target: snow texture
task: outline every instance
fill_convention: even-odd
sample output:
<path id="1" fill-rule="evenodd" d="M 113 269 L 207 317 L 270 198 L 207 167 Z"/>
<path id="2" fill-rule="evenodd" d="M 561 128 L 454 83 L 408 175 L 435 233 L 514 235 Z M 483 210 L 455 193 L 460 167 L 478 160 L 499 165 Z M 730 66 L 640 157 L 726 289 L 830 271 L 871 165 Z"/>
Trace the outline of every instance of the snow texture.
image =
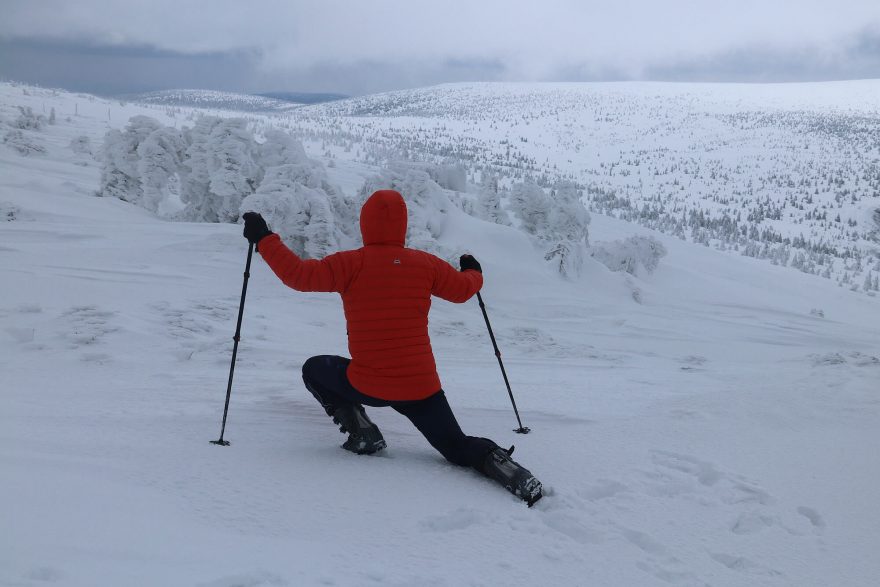
<path id="1" fill-rule="evenodd" d="M 390 445 L 379 457 L 358 457 L 338 448 L 344 439 L 300 383 L 299 368 L 310 355 L 346 352 L 345 325 L 338 296 L 287 290 L 258 257 L 253 261 L 226 434 L 230 447 L 209 444 L 219 433 L 246 252 L 239 225 L 172 221 L 116 197 L 93 197 L 102 179 L 98 163 L 70 150 L 72 140 L 101 145 L 109 123 L 121 144 L 152 127 L 144 121 L 127 130 L 133 117 L 149 116 L 166 129 L 185 119 L 191 129 L 202 113 L 104 101 L 94 97 L 4 83 L 0 85 L 0 117 L 6 133 L 22 108 L 56 113 L 56 125 L 19 130 L 44 144 L 45 153 L 32 157 L 0 144 L 0 353 L 3 375 L 0 396 L 0 585 L 184 585 L 217 587 L 293 585 L 664 585 L 872 586 L 879 575 L 876 501 L 880 358 L 880 300 L 813 274 L 691 242 L 594 211 L 588 234 L 594 247 L 640 236 L 668 252 L 655 271 L 615 272 L 586 255 L 579 276 L 563 279 L 545 260 L 536 235 L 467 214 L 424 169 L 372 165 L 305 140 L 305 153 L 323 167 L 277 161 L 271 176 L 281 192 L 296 177 L 294 190 L 319 189 L 325 178 L 356 211 L 365 182 L 399 181 L 418 188 L 414 237 L 448 251 L 468 250 L 480 259 L 486 279 L 483 293 L 523 422 L 533 433 L 515 435 L 515 421 L 478 305 L 435 302 L 429 327 L 444 387 L 464 431 L 516 446 L 516 458 L 543 480 L 548 495 L 531 509 L 490 481 L 444 461 L 405 420 L 391 410 L 369 409 Z M 112 185 L 149 186 L 128 159 L 119 156 Z M 474 88 L 474 99 L 494 100 L 495 90 Z M 753 88 L 725 88 L 749 101 Z M 823 96 L 851 86 L 828 84 Z M 162 177 L 163 154 L 152 171 Z M 795 96 L 815 93 L 792 85 Z"/>

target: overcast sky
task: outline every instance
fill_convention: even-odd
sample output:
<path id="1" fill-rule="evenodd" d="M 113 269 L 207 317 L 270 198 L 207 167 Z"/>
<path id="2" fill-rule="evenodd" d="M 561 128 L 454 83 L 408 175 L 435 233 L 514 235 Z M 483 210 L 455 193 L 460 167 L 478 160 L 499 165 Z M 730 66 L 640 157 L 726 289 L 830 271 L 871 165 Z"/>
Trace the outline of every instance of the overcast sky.
<path id="1" fill-rule="evenodd" d="M 0 78 L 99 93 L 121 93 L 170 88 L 207 88 L 250 92 L 269 91 L 338 92 L 353 95 L 457 81 L 584 81 L 609 80 L 734 81 L 785 81 L 880 78 L 880 0 L 535 0 L 530 2 L 482 0 L 461 1 L 340 0 L 165 0 L 135 1 L 63 0 L 0 0 Z"/>

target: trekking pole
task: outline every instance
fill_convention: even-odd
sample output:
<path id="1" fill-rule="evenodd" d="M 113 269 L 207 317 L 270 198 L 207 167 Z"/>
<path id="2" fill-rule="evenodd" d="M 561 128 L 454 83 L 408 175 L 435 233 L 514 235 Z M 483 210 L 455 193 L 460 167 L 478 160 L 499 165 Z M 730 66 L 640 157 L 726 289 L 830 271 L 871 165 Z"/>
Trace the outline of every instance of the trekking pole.
<path id="1" fill-rule="evenodd" d="M 526 434 L 530 432 L 530 428 L 523 427 L 506 373 L 501 357 L 501 354 L 492 330 L 483 300 L 480 293 L 477 291 L 477 296 L 480 307 L 487 326 L 488 330 L 494 349 L 496 357 L 498 361 L 517 420 L 520 428 L 514 429 L 515 433 Z"/>
<path id="2" fill-rule="evenodd" d="M 229 446 L 230 442 L 223 439 L 227 418 L 232 386 L 234 370 L 235 365 L 243 315 L 244 306 L 248 281 L 250 274 L 251 261 L 254 248 L 254 244 L 250 242 L 249 246 L 242 290 L 241 300 L 239 310 L 235 335 L 233 338 L 234 343 L 226 396 L 220 439 L 209 441 L 213 444 L 224 446 Z"/>

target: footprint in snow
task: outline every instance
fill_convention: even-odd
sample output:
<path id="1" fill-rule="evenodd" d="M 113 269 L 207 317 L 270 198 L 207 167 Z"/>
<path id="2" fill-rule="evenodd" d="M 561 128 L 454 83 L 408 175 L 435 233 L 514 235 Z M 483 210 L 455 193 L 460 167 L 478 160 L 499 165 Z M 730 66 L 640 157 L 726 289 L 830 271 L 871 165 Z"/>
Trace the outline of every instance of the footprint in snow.
<path id="1" fill-rule="evenodd" d="M 797 512 L 808 520 L 813 527 L 816 533 L 820 533 L 825 530 L 826 524 L 823 517 L 815 509 L 804 506 L 797 507 Z"/>
<path id="2" fill-rule="evenodd" d="M 772 496 L 756 484 L 740 476 L 723 473 L 711 463 L 689 456 L 663 451 L 656 451 L 651 455 L 656 468 L 642 472 L 648 479 L 647 489 L 649 494 L 662 497 L 681 497 L 694 500 L 704 505 L 746 507 L 753 509 L 760 506 L 770 506 L 776 501 Z"/>
<path id="3" fill-rule="evenodd" d="M 772 526 L 777 523 L 777 519 L 771 516 L 755 511 L 751 511 L 746 513 L 739 515 L 735 521 L 731 524 L 730 529 L 734 534 L 743 535 L 754 534 Z"/>

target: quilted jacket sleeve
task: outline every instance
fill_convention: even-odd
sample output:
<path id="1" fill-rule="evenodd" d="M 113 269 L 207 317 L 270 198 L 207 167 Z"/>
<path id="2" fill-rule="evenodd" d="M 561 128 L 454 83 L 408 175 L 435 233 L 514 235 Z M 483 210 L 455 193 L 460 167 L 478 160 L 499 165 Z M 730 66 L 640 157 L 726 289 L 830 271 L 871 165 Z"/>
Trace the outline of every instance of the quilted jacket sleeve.
<path id="1" fill-rule="evenodd" d="M 316 292 L 342 292 L 346 290 L 359 269 L 361 262 L 361 253 L 357 250 L 336 253 L 320 260 L 303 260 L 287 247 L 276 233 L 260 240 L 258 249 L 263 258 L 275 274 L 288 286 L 299 291 Z"/>
<path id="2" fill-rule="evenodd" d="M 430 260 L 434 275 L 432 294 L 448 301 L 456 303 L 464 303 L 480 290 L 483 284 L 483 278 L 480 272 L 473 270 L 468 270 L 461 272 L 445 261 L 430 254 Z"/>

